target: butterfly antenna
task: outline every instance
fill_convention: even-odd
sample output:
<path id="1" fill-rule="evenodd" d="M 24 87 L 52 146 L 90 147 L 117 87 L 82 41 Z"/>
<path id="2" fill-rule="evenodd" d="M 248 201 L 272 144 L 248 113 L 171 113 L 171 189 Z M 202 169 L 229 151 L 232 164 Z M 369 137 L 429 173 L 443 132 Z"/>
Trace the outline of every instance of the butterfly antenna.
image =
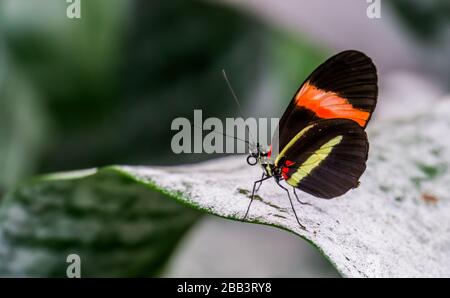
<path id="1" fill-rule="evenodd" d="M 241 115 L 242 116 L 243 116 L 243 112 L 239 101 L 233 88 L 232 87 L 230 82 L 224 69 L 222 69 L 222 73 L 234 100 L 237 105 L 238 108 Z M 249 126 L 245 126 L 247 130 L 248 134 L 251 139 L 254 139 L 252 134 L 251 133 L 249 128 L 247 127 Z M 251 145 L 255 147 L 255 142 L 251 142 L 247 141 L 246 140 L 247 144 Z"/>
<path id="2" fill-rule="evenodd" d="M 226 133 L 215 130 L 211 130 L 211 132 L 213 132 L 217 134 L 218 134 L 238 140 L 246 143 L 249 144 L 249 141 L 247 140 L 242 139 L 235 136 L 233 136 L 226 134 Z M 202 129 L 202 128 L 195 125 L 192 126 L 196 127 Z"/>

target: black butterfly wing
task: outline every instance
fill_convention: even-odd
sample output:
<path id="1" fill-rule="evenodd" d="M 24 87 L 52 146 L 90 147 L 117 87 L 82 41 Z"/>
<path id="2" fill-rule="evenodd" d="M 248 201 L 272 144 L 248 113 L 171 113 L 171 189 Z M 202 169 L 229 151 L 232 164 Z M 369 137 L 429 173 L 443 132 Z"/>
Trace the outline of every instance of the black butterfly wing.
<path id="1" fill-rule="evenodd" d="M 365 170 L 369 147 L 366 134 L 363 128 L 354 121 L 346 119 L 327 119 L 313 122 L 296 134 L 275 159 L 275 166 L 281 169 L 282 177 L 291 185 L 317 197 L 329 199 L 342 195 L 359 184 L 359 179 Z"/>
<path id="2" fill-rule="evenodd" d="M 361 127 L 365 128 L 376 106 L 378 92 L 376 68 L 371 59 L 363 53 L 353 50 L 349 50 L 336 54 L 321 65 L 308 77 L 295 94 L 288 107 L 279 122 L 278 137 L 272 140 L 272 147 L 276 146 L 281 151 L 296 134 L 312 122 L 321 119 L 328 119 L 341 118 L 350 119 L 358 123 Z"/>

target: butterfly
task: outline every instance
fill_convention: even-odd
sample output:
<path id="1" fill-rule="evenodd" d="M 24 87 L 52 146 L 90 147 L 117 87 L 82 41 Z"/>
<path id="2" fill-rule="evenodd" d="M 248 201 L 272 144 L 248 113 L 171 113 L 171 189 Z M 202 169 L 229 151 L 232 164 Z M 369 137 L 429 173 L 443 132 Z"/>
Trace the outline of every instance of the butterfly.
<path id="1" fill-rule="evenodd" d="M 359 186 L 359 179 L 365 170 L 369 147 L 367 136 L 364 130 L 371 117 L 376 105 L 378 92 L 376 67 L 370 58 L 360 51 L 346 50 L 333 56 L 316 68 L 300 87 L 294 95 L 278 124 L 278 133 L 272 138 L 271 145 L 268 150 L 263 150 L 259 143 L 246 159 L 249 165 L 259 164 L 263 169 L 262 178 L 254 182 L 250 203 L 243 219 L 247 218 L 254 197 L 263 181 L 273 178 L 280 187 L 287 192 L 291 206 L 297 221 L 301 228 L 305 228 L 299 220 L 287 187 L 292 187 L 297 201 L 302 204 L 308 204 L 299 200 L 296 189 L 300 190 L 319 198 L 330 199 L 343 195 L 350 190 Z M 283 180 L 287 186 L 282 185 Z"/>

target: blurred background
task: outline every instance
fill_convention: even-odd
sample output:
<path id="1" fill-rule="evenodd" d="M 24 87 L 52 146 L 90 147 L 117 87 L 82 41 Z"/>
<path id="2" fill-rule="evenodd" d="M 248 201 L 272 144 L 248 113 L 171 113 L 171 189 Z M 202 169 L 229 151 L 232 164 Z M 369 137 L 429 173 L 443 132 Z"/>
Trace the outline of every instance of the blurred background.
<path id="1" fill-rule="evenodd" d="M 346 49 L 356 49 L 364 52 L 374 60 L 379 72 L 380 98 L 373 122 L 405 114 L 404 103 L 408 102 L 408 110 L 417 110 L 446 93 L 450 87 L 450 3 L 446 0 L 380 0 L 380 18 L 368 18 L 367 11 L 371 3 L 361 0 L 334 1 L 330 0 L 211 0 L 207 1 L 81 0 L 81 19 L 69 19 L 66 14 L 69 3 L 59 0 L 0 0 L 0 195 L 21 181 L 36 174 L 95 167 L 113 164 L 160 165 L 190 163 L 217 157 L 212 155 L 194 154 L 176 155 L 171 152 L 170 141 L 174 133 L 169 128 L 175 117 L 193 118 L 193 109 L 203 109 L 203 117 L 238 117 L 239 112 L 222 77 L 221 70 L 226 69 L 231 82 L 242 103 L 244 117 L 279 117 L 299 85 L 313 69 L 331 55 Z M 339 275 L 318 251 L 294 235 L 268 227 L 237 223 L 203 215 L 193 227 L 180 239 L 174 254 L 164 265 L 162 276 L 183 277 L 334 277 Z"/>

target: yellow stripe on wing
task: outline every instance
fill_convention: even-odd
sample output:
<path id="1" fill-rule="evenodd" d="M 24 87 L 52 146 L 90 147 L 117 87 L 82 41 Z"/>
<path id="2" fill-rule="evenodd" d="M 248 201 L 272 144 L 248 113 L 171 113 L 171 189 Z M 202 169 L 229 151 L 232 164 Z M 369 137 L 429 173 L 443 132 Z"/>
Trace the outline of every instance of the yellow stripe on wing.
<path id="1" fill-rule="evenodd" d="M 312 128 L 315 124 L 311 124 L 303 129 L 293 138 L 290 141 L 282 150 L 278 155 L 275 160 L 274 164 L 277 166 L 279 161 L 286 153 L 297 141 L 300 137 L 304 135 L 308 130 Z"/>
<path id="2" fill-rule="evenodd" d="M 326 159 L 331 152 L 333 147 L 340 143 L 343 137 L 343 136 L 339 135 L 324 144 L 309 157 L 297 170 L 286 182 L 293 186 L 297 186 L 301 180 L 310 174 L 312 170 L 319 166 L 322 161 Z"/>

